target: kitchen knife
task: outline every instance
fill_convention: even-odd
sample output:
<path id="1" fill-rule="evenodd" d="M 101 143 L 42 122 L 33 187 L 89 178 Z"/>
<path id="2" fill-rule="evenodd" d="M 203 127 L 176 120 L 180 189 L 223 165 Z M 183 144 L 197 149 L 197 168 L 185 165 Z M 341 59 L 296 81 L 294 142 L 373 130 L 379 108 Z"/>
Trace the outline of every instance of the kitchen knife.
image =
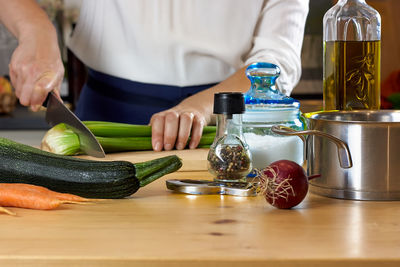
<path id="1" fill-rule="evenodd" d="M 64 123 L 74 131 L 78 135 L 80 143 L 81 150 L 87 154 L 94 157 L 103 158 L 106 156 L 102 147 L 91 131 L 78 119 L 79 118 L 61 102 L 54 93 L 55 92 L 50 92 L 47 97 L 43 105 L 47 108 L 45 118 L 47 123 L 52 127 L 60 123 Z"/>

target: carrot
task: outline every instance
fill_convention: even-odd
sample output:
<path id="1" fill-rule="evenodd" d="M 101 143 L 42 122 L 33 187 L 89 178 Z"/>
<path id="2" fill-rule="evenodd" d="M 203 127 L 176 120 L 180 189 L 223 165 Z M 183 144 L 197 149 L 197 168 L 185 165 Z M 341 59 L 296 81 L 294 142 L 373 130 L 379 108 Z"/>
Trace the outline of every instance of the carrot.
<path id="1" fill-rule="evenodd" d="M 10 186 L 14 185 L 17 187 L 22 188 L 26 188 L 26 190 L 38 192 L 50 195 L 60 200 L 66 201 L 85 202 L 91 201 L 95 201 L 97 200 L 84 198 L 76 195 L 65 193 L 61 193 L 54 191 L 50 190 L 47 188 L 40 186 L 33 185 L 29 184 L 17 183 L 11 183 Z M 5 185 L 5 183 L 1 183 L 0 185 Z"/>
<path id="2" fill-rule="evenodd" d="M 61 203 L 61 201 L 53 197 L 36 192 L 31 192 L 24 190 L 13 188 L 6 188 L 0 187 L 0 205 L 3 206 L 24 208 L 45 210 L 56 209 Z"/>
<path id="3" fill-rule="evenodd" d="M 55 192 L 48 189 L 26 184 L 0 183 L 0 206 L 7 206 L 32 209 L 47 210 L 55 209 L 64 203 L 79 203 L 78 201 L 61 199 L 58 198 L 60 193 Z M 73 195 L 71 196 L 78 197 Z"/>

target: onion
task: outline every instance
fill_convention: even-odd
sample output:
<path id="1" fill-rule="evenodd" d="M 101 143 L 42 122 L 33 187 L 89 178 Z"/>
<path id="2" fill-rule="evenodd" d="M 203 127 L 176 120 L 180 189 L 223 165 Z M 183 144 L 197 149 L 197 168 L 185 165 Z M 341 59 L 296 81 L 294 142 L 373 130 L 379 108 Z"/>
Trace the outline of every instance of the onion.
<path id="1" fill-rule="evenodd" d="M 264 196 L 267 202 L 276 207 L 282 209 L 289 209 L 299 204 L 305 197 L 308 191 L 308 182 L 309 178 L 307 177 L 304 169 L 298 163 L 288 160 L 280 160 L 272 163 L 267 167 L 261 171 L 259 173 L 260 184 L 261 192 Z M 311 177 L 314 178 L 319 175 Z"/>

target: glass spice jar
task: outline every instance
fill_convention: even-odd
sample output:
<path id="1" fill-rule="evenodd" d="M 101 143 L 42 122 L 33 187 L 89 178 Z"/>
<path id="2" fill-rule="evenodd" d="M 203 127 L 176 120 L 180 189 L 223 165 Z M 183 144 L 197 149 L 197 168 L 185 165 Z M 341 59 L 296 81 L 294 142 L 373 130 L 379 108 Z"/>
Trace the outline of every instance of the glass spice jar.
<path id="1" fill-rule="evenodd" d="M 213 143 L 210 148 L 208 156 L 208 171 L 214 175 L 214 180 L 220 182 L 240 182 L 245 181 L 246 177 L 252 169 L 251 156 L 247 145 L 244 140 L 242 133 L 242 122 L 241 115 L 245 110 L 243 93 L 234 93 L 219 93 L 214 95 L 214 114 L 217 114 L 217 132 Z"/>
<path id="2" fill-rule="evenodd" d="M 281 125 L 292 128 L 294 130 L 304 130 L 304 125 L 300 118 L 300 102 L 280 92 L 276 86 L 276 81 L 280 74 L 280 69 L 277 65 L 266 62 L 258 62 L 250 65 L 246 70 L 246 74 L 251 83 L 250 89 L 244 94 L 246 111 L 243 115 L 243 134 L 252 155 L 252 165 L 255 170 L 252 175 L 268 166 L 270 164 L 275 161 L 284 159 L 294 161 L 299 164 L 303 164 L 304 159 L 303 154 L 304 152 L 302 140 L 296 136 L 283 136 L 275 133 L 270 129 L 275 125 Z"/>

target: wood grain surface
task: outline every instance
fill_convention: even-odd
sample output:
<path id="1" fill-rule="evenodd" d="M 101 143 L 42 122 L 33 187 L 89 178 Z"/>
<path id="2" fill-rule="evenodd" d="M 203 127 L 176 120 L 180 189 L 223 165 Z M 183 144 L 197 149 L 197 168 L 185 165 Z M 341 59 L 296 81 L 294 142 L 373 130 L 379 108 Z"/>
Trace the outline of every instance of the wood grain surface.
<path id="1" fill-rule="evenodd" d="M 165 179 L 210 179 L 211 175 L 204 171 L 192 171 L 188 170 L 170 174 L 143 188 L 130 198 L 119 200 L 107 200 L 96 204 L 80 205 L 66 205 L 55 211 L 41 211 L 9 208 L 19 215 L 15 217 L 1 214 L 0 241 L 0 266 L 169 266 L 234 266 L 363 266 L 400 266 L 400 202 L 369 202 L 334 199 L 309 194 L 299 206 L 291 210 L 279 210 L 268 205 L 262 197 L 239 197 L 214 195 L 198 196 L 173 193 L 166 188 Z M 189 151 L 188 158 L 203 152 Z M 128 155 L 128 159 L 136 159 L 137 155 Z"/>

